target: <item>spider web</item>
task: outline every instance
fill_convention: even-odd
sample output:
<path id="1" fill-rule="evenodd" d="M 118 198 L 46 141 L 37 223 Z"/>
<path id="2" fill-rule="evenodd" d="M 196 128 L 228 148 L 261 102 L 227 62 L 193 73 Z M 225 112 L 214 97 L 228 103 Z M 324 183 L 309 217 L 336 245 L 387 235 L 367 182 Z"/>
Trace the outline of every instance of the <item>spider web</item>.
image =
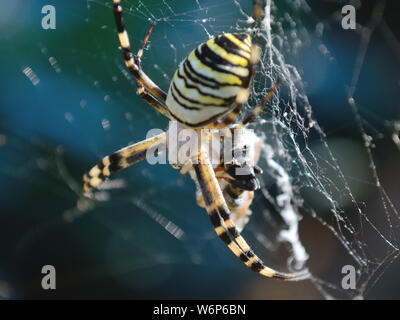
<path id="1" fill-rule="evenodd" d="M 133 48 L 137 50 L 151 22 L 157 23 L 143 56 L 143 69 L 165 91 L 179 63 L 192 49 L 209 38 L 223 32 L 249 32 L 263 49 L 246 112 L 259 102 L 277 79 L 282 79 L 279 91 L 268 104 L 260 119 L 251 126 L 265 141 L 263 156 L 259 164 L 263 169 L 262 188 L 253 202 L 251 219 L 243 231 L 244 236 L 267 265 L 283 271 L 292 271 L 306 265 L 314 276 L 310 282 L 287 283 L 265 279 L 245 268 L 218 240 L 203 209 L 196 205 L 194 183 L 167 165 L 151 166 L 144 162 L 115 175 L 102 192 L 102 201 L 94 202 L 80 197 L 81 176 L 104 156 L 131 143 L 142 140 L 150 128 L 166 129 L 167 121 L 146 105 L 135 92 L 135 81 L 125 68 L 118 47 L 110 1 L 85 1 L 69 4 L 53 1 L 57 12 L 57 30 L 47 31 L 40 29 L 40 2 L 27 6 L 16 0 L 9 13 L 19 12 L 23 22 L 8 34 L 0 33 L 0 40 L 8 44 L 2 60 L 11 62 L 3 67 L 10 78 L 3 78 L 0 136 L 1 187 L 5 196 L 1 204 L 3 233 L 0 273 L 0 297 L 47 297 L 39 285 L 41 265 L 55 264 L 60 285 L 56 294 L 61 297 L 236 298 L 246 299 L 291 298 L 315 299 L 397 298 L 399 241 L 398 182 L 399 142 L 398 82 L 400 51 L 392 1 L 352 1 L 357 10 L 357 30 L 341 29 L 341 1 L 267 1 L 262 4 L 266 16 L 260 25 L 252 19 L 253 1 L 164 0 L 144 1 L 130 0 L 122 2 L 125 20 Z M 356 289 L 342 288 L 342 268 L 346 265 L 355 266 Z M 2 16 L 1 24 L 12 23 Z"/>

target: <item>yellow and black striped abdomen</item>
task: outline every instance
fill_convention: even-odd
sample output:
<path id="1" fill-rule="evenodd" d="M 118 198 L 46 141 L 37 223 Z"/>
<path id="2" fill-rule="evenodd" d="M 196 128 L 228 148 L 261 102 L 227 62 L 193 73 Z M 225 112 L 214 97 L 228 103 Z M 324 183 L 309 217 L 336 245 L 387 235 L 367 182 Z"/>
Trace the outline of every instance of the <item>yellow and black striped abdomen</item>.
<path id="1" fill-rule="evenodd" d="M 239 92 L 249 87 L 252 73 L 251 44 L 251 37 L 247 34 L 223 34 L 200 45 L 181 63 L 172 80 L 166 101 L 167 106 L 172 116 L 178 121 L 190 127 L 200 127 L 210 123 L 229 112 L 232 108 Z"/>

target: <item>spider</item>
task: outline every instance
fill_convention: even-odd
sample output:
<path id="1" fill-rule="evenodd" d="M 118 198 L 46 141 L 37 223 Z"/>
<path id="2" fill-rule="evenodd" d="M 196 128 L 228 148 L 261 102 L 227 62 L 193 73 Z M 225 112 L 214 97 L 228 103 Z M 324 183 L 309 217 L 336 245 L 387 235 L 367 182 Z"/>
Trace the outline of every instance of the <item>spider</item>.
<path id="1" fill-rule="evenodd" d="M 245 126 L 259 114 L 278 86 L 279 82 L 274 84 L 261 103 L 257 105 L 249 116 L 239 123 L 234 124 L 243 105 L 248 99 L 254 66 L 258 63 L 261 49 L 252 43 L 251 37 L 245 33 L 236 34 L 228 33 L 210 39 L 193 50 L 179 66 L 173 77 L 168 94 L 158 87 L 144 72 L 141 65 L 143 51 L 155 24 L 150 27 L 136 56 L 132 55 L 128 34 L 124 26 L 120 0 L 113 0 L 113 11 L 119 39 L 126 66 L 137 80 L 137 92 L 147 103 L 169 119 L 178 123 L 178 129 L 189 128 L 200 135 L 202 130 L 209 129 L 206 140 L 216 139 L 221 134 L 242 141 L 233 146 L 231 152 L 238 148 L 252 155 L 245 156 L 240 160 L 234 158 L 228 163 L 224 162 L 213 166 L 210 159 L 210 151 L 201 141 L 195 157 L 182 164 L 176 164 L 175 169 L 181 169 L 182 174 L 189 173 L 196 183 L 198 189 L 197 200 L 199 205 L 205 208 L 217 235 L 227 246 L 246 266 L 264 276 L 272 278 L 295 281 L 311 278 L 308 270 L 289 273 L 278 272 L 266 266 L 250 247 L 240 233 L 246 221 L 246 216 L 253 197 L 253 192 L 260 187 L 256 175 L 262 171 L 256 165 L 261 141 Z M 167 141 L 168 131 L 121 149 L 106 157 L 83 177 L 83 196 L 92 197 L 92 190 L 113 173 L 130 166 L 146 158 L 147 151 L 151 148 L 160 152 L 169 148 Z M 256 7 L 254 13 L 260 12 L 262 8 Z M 236 169 L 242 169 L 241 174 L 236 174 Z M 237 137 L 233 134 L 238 131 L 242 132 Z"/>

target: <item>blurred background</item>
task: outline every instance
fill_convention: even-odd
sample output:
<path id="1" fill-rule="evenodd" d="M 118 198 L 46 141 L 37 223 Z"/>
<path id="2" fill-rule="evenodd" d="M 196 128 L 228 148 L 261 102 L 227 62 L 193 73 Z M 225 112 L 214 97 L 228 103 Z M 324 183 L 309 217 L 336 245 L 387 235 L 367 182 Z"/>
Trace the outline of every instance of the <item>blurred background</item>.
<path id="1" fill-rule="evenodd" d="M 168 122 L 137 97 L 134 80 L 125 69 L 115 29 L 110 1 L 28 1 L 1 2 L 0 19 L 0 298 L 36 299 L 67 298 L 232 299 L 297 299 L 352 298 L 361 294 L 370 299 L 400 299 L 399 228 L 399 173 L 400 149 L 397 142 L 400 124 L 400 48 L 396 1 L 273 1 L 273 31 L 280 37 L 274 38 L 283 58 L 300 76 L 294 83 L 299 89 L 298 112 L 306 118 L 308 104 L 302 95 L 303 89 L 321 131 L 283 122 L 296 139 L 304 160 L 299 158 L 289 140 L 284 142 L 296 169 L 289 169 L 303 218 L 299 227 L 300 239 L 309 256 L 307 265 L 315 276 L 317 282 L 286 283 L 263 278 L 244 267 L 215 235 L 204 210 L 196 205 L 194 183 L 167 165 L 152 166 L 144 162 L 115 175 L 117 189 L 109 192 L 108 201 L 96 202 L 81 199 L 81 176 L 106 155 L 129 144 L 144 139 L 148 130 L 155 128 L 166 129 Z M 157 23 L 143 58 L 144 71 L 166 91 L 180 61 L 196 46 L 218 33 L 248 30 L 253 6 L 252 0 L 164 0 L 122 1 L 126 24 L 134 51 L 138 49 L 152 21 Z M 242 233 L 268 264 L 279 270 L 286 270 L 290 249 L 277 241 L 277 235 L 284 226 L 259 192 L 254 202 L 252 220 Z M 357 290 L 341 290 L 342 265 L 353 264 L 359 272 Z M 350 3 L 357 7 L 357 30 L 343 30 L 340 23 L 342 5 Z M 57 273 L 57 289 L 48 291 L 41 289 L 42 265 L 54 265 Z M 44 30 L 41 25 L 43 5 L 53 5 L 56 10 L 56 30 Z M 347 102 L 346 93 L 356 74 L 360 70 L 355 88 L 356 114 Z M 368 38 L 361 26 L 374 28 L 364 55 L 359 45 Z M 267 111 L 263 115 L 267 125 L 286 115 Z M 283 84 L 283 110 L 294 110 L 293 100 L 289 99 Z M 262 70 L 255 79 L 255 91 L 264 83 Z M 274 188 L 274 182 L 265 177 L 263 184 L 268 191 Z M 328 192 L 321 195 L 319 183 L 323 183 Z M 374 26 L 375 19 L 380 7 L 383 13 Z M 358 57 L 363 57 L 362 69 L 357 68 Z M 270 131 L 262 130 L 268 136 L 281 140 Z M 265 218 L 265 212 L 270 213 L 271 222 Z M 308 179 L 310 170 L 317 178 Z"/>

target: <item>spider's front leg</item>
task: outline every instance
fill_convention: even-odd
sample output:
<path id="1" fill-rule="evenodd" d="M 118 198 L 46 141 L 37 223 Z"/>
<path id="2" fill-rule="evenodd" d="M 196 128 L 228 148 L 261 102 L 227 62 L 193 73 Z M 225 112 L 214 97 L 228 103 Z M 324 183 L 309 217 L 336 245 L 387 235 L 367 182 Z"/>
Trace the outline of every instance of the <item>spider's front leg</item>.
<path id="1" fill-rule="evenodd" d="M 92 190 L 97 187 L 107 178 L 113 173 L 120 170 L 128 167 L 145 159 L 150 149 L 156 153 L 163 152 L 166 148 L 166 132 L 126 147 L 115 152 L 114 153 L 103 158 L 102 161 L 92 168 L 88 173 L 83 176 L 83 181 L 84 183 L 82 193 L 85 197 L 93 198 Z"/>
<path id="2" fill-rule="evenodd" d="M 141 59 L 147 42 L 152 32 L 154 25 L 154 23 L 150 26 L 143 42 L 136 56 L 133 55 L 127 30 L 125 28 L 122 15 L 122 7 L 120 4 L 120 0 L 113 0 L 113 10 L 115 21 L 117 27 L 118 37 L 123 53 L 125 64 L 128 69 L 135 78 L 137 83 L 137 92 L 147 103 L 169 119 L 172 119 L 165 104 L 167 94 L 152 81 L 144 72 L 141 65 Z"/>
<path id="3" fill-rule="evenodd" d="M 161 90 L 143 71 L 140 66 L 138 66 L 134 59 L 129 40 L 128 33 L 125 28 L 122 15 L 122 8 L 120 4 L 120 0 L 113 0 L 113 10 L 115 22 L 117 27 L 118 37 L 123 53 L 124 58 L 126 66 L 140 84 L 144 86 L 151 94 L 164 103 L 166 98 L 166 93 Z M 152 32 L 150 28 L 149 33 Z"/>
<path id="4" fill-rule="evenodd" d="M 253 251 L 238 231 L 236 226 L 230 217 L 230 212 L 224 198 L 207 153 L 202 148 L 198 157 L 198 163 L 193 165 L 197 180 L 199 184 L 207 212 L 217 234 L 220 238 L 237 257 L 248 267 L 266 277 L 274 278 L 291 281 L 310 279 L 311 275 L 307 269 L 293 273 L 284 273 L 276 271 L 266 266 L 259 257 L 255 255 Z"/>

